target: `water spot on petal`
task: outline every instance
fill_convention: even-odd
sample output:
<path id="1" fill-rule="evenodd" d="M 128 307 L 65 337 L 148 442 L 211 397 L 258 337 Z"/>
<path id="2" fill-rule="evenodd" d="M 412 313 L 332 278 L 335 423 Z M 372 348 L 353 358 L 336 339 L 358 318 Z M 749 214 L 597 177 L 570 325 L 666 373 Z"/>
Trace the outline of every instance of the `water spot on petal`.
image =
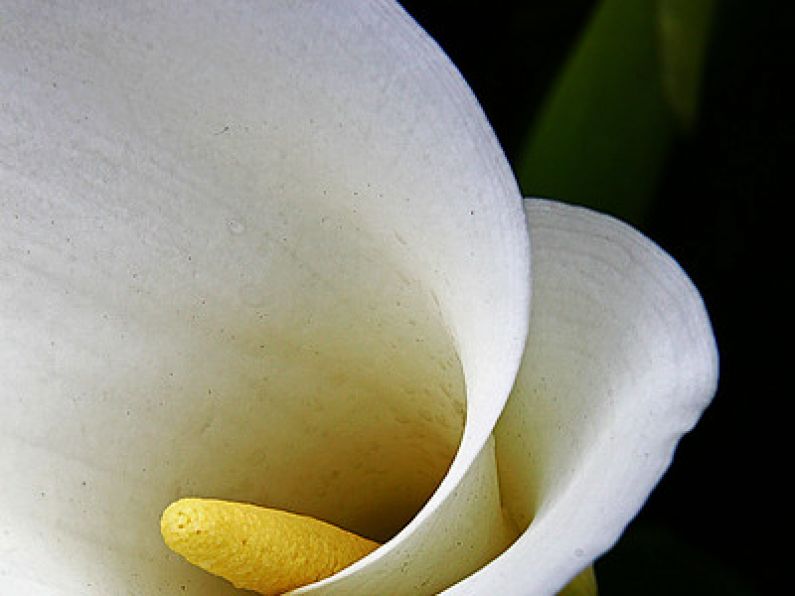
<path id="1" fill-rule="evenodd" d="M 232 219 L 227 222 L 227 227 L 230 233 L 234 235 L 241 235 L 245 233 L 246 229 L 245 224 L 238 220 Z"/>

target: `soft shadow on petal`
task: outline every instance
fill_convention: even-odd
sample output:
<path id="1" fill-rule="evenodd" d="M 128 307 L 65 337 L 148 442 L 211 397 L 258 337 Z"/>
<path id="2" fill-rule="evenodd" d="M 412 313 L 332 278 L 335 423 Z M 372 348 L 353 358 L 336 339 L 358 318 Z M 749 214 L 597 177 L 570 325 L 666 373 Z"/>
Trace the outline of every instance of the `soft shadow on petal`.
<path id="1" fill-rule="evenodd" d="M 442 580 L 448 584 L 465 575 L 501 542 L 501 520 L 492 514 L 495 535 L 474 534 L 466 520 L 434 514 L 466 474 L 476 486 L 495 486 L 496 475 L 473 465 L 506 399 L 520 361 L 527 323 L 529 258 L 521 201 L 508 165 L 471 92 L 437 46 L 393 2 L 175 2 L 46 4 L 13 1 L 4 5 L 0 49 L 3 101 L 0 136 L 0 322 L 0 473 L 11 481 L 0 491 L 0 573 L 4 584 L 21 592 L 85 594 L 180 592 L 227 593 L 225 584 L 184 564 L 160 545 L 157 521 L 162 508 L 175 497 L 195 495 L 246 500 L 308 513 L 383 540 L 401 529 L 434 494 L 411 528 L 359 566 L 361 576 L 428 582 L 429 562 L 449 558 L 442 534 L 468 552 L 445 565 Z M 442 490 L 433 493 L 457 453 Z M 394 550 L 415 535 L 412 549 Z"/>
<path id="2" fill-rule="evenodd" d="M 678 439 L 693 426 L 713 395 L 717 378 L 717 352 L 710 324 L 698 293 L 679 266 L 653 243 L 623 223 L 589 210 L 541 200 L 525 201 L 533 248 L 533 306 L 528 342 L 517 383 L 495 431 L 502 503 L 524 533 L 501 557 L 448 591 L 452 594 L 552 594 L 610 547 L 634 516 L 670 462 Z"/>

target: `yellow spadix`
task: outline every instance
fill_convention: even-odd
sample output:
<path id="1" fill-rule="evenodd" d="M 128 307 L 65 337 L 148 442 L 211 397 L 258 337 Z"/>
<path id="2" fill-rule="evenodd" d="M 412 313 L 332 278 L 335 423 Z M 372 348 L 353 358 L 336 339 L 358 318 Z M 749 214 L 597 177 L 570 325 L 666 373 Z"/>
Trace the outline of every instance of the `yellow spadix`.
<path id="1" fill-rule="evenodd" d="M 333 575 L 377 548 L 377 543 L 327 523 L 310 517 L 243 503 L 207 499 L 187 498 L 176 501 L 166 508 L 161 519 L 161 532 L 167 545 L 190 562 L 213 574 L 223 577 L 237 587 L 252 590 L 267 595 L 283 593 Z"/>

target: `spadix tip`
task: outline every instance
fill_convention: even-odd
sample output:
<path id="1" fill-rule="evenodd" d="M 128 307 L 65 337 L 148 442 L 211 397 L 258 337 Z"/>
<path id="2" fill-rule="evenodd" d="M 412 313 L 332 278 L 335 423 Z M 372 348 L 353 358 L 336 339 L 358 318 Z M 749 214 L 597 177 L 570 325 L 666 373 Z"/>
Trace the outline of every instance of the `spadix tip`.
<path id="1" fill-rule="evenodd" d="M 171 549 L 202 569 L 226 579 L 237 587 L 253 590 L 263 594 L 279 594 L 333 575 L 378 548 L 377 543 L 322 521 L 306 516 L 244 503 L 207 499 L 185 498 L 168 505 L 161 518 L 161 532 L 165 542 Z"/>

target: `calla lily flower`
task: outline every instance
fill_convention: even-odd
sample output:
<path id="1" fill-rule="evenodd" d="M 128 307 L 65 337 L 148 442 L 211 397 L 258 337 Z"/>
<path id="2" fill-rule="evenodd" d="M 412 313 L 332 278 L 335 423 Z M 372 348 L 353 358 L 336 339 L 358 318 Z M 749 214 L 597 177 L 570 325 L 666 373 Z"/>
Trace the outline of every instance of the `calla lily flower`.
<path id="1" fill-rule="evenodd" d="M 698 293 L 675 262 L 630 227 L 593 212 L 543 200 L 522 200 L 509 165 L 475 98 L 446 56 L 397 4 L 388 1 L 45 3 L 10 0 L 0 12 L 0 189 L 0 586 L 13 594 L 234 594 L 231 584 L 192 567 L 161 544 L 159 514 L 173 499 L 194 495 L 251 502 L 311 515 L 383 542 L 382 546 L 340 573 L 296 591 L 303 594 L 552 594 L 568 586 L 573 594 L 593 592 L 590 564 L 616 541 L 670 462 L 678 438 L 693 426 L 715 390 L 717 355 L 708 319 Z"/>

